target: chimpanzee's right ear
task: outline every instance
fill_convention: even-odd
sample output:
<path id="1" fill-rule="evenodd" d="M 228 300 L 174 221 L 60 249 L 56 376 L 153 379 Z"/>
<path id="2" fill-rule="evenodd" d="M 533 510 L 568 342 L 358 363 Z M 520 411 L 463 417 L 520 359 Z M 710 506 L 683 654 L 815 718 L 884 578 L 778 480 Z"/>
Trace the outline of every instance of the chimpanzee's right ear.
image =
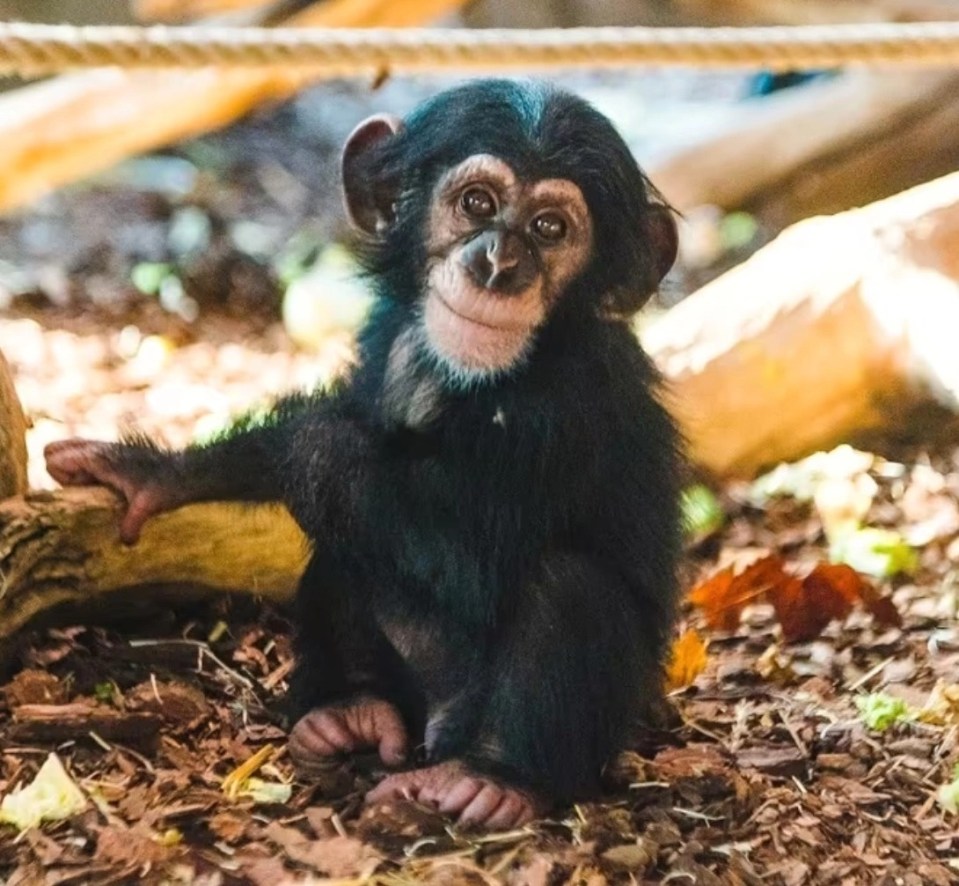
<path id="1" fill-rule="evenodd" d="M 343 149 L 341 164 L 345 208 L 350 221 L 358 230 L 371 235 L 381 235 L 393 221 L 396 194 L 394 187 L 387 183 L 373 181 L 363 172 L 361 159 L 370 149 L 401 131 L 403 125 L 400 118 L 389 114 L 378 114 L 365 119 L 350 134 Z"/>

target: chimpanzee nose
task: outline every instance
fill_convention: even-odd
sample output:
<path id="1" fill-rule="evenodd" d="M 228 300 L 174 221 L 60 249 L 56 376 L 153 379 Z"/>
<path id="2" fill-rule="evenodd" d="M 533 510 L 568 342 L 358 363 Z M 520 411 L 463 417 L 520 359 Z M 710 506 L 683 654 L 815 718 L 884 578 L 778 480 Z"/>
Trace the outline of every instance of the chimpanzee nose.
<path id="1" fill-rule="evenodd" d="M 464 256 L 464 263 L 472 278 L 481 286 L 493 292 L 509 295 L 519 293 L 532 282 L 532 258 L 522 238 L 512 231 L 486 231 L 470 243 Z"/>
<path id="2" fill-rule="evenodd" d="M 486 256 L 489 267 L 489 272 L 486 284 L 489 289 L 497 289 L 508 284 L 519 264 L 520 257 L 515 250 L 511 250 L 506 244 L 506 237 L 499 237 L 493 239 L 487 248 Z"/>

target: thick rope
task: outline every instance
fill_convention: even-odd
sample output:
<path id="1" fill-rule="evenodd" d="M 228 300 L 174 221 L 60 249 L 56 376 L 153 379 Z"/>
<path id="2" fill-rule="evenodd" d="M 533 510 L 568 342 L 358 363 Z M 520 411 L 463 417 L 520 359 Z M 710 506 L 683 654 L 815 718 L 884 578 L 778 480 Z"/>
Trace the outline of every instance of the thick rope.
<path id="1" fill-rule="evenodd" d="M 959 64 L 959 22 L 893 24 L 888 23 L 793 27 L 721 28 L 584 28 L 528 30 L 410 29 L 266 29 L 259 28 L 70 26 L 0 22 L 0 72 L 33 76 L 73 69 L 118 66 L 124 68 L 277 67 L 305 69 L 318 76 L 345 76 L 380 72 L 407 73 L 445 70 L 488 70 L 636 66 L 694 66 L 704 68 L 763 68 L 777 70 L 855 65 L 926 67 Z"/>

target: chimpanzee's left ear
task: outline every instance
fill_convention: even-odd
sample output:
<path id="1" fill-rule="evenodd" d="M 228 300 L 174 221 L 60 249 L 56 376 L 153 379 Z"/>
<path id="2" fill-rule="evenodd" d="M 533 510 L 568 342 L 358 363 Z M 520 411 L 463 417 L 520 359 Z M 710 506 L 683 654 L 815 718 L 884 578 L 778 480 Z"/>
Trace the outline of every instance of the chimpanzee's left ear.
<path id="1" fill-rule="evenodd" d="M 661 204 L 652 204 L 647 208 L 646 221 L 646 235 L 653 261 L 653 270 L 655 279 L 648 281 L 650 295 L 654 291 L 673 265 L 677 257 L 678 245 L 678 231 L 673 212 L 669 207 Z"/>
<path id="2" fill-rule="evenodd" d="M 362 232 L 372 235 L 382 234 L 393 220 L 395 197 L 394 189 L 387 183 L 375 181 L 363 169 L 362 160 L 369 150 L 385 140 L 394 137 L 402 128 L 402 121 L 398 117 L 388 114 L 379 114 L 368 118 L 360 123 L 347 138 L 341 158 L 341 165 L 345 208 L 350 222 Z"/>
<path id="3" fill-rule="evenodd" d="M 600 308 L 606 315 L 616 317 L 629 317 L 641 308 L 656 291 L 675 261 L 678 249 L 678 233 L 673 211 L 665 204 L 653 203 L 645 206 L 642 225 L 643 267 L 628 286 L 615 289 L 606 294 Z"/>

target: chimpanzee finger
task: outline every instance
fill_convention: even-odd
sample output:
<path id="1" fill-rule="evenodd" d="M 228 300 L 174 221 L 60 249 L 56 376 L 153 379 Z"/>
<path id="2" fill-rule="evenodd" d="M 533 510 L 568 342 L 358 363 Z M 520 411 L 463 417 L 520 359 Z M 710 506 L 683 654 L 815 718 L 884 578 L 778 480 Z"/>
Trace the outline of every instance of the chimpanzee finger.
<path id="1" fill-rule="evenodd" d="M 379 700 L 368 700 L 360 702 L 345 710 L 343 714 L 347 726 L 355 737 L 365 745 L 377 747 L 380 757 L 385 764 L 394 766 L 402 763 L 406 756 L 408 740 L 405 726 L 401 717 L 393 704 Z"/>
<path id="2" fill-rule="evenodd" d="M 527 803 L 522 795 L 514 791 L 507 790 L 503 799 L 499 805 L 488 818 L 485 823 L 488 828 L 496 830 L 510 829 L 528 821 L 532 816 Z M 524 818 L 525 814 L 529 814 L 529 818 Z"/>
<path id="3" fill-rule="evenodd" d="M 354 750 L 356 742 L 353 734 L 344 723 L 340 712 L 323 709 L 315 709 L 304 716 L 297 725 L 303 724 L 310 731 L 334 747 L 337 752 L 346 752 Z"/>
<path id="4" fill-rule="evenodd" d="M 302 735 L 291 735 L 287 746 L 290 757 L 298 768 L 309 768 L 317 763 L 329 761 L 336 754 L 336 749 L 314 737 L 308 738 Z"/>
<path id="5" fill-rule="evenodd" d="M 401 773 L 384 778 L 379 784 L 366 794 L 365 798 L 366 802 L 375 803 L 395 799 L 409 799 L 412 795 L 411 787 L 413 783 L 410 773 Z"/>
<path id="6" fill-rule="evenodd" d="M 449 782 L 441 786 L 442 790 L 436 794 L 440 812 L 444 812 L 450 815 L 463 811 L 483 789 L 487 783 L 470 775 L 464 775 L 460 773 L 451 785 Z"/>
<path id="7" fill-rule="evenodd" d="M 92 485 L 98 482 L 96 475 L 89 470 L 91 455 L 100 444 L 78 438 L 51 442 L 44 447 L 44 456 L 48 473 L 61 485 Z"/>
<path id="8" fill-rule="evenodd" d="M 288 742 L 288 749 L 291 757 L 299 764 L 308 763 L 320 758 L 327 758 L 337 754 L 338 748 L 310 728 L 301 719 L 292 730 Z"/>
<path id="9" fill-rule="evenodd" d="M 487 783 L 466 807 L 459 817 L 458 822 L 461 826 L 483 825 L 500 804 L 504 795 L 503 789 L 496 785 Z"/>
<path id="10" fill-rule="evenodd" d="M 151 495 L 145 490 L 134 495 L 121 519 L 120 526 L 120 534 L 121 540 L 124 544 L 131 545 L 137 542 L 144 524 L 155 512 L 154 504 Z"/>
<path id="11" fill-rule="evenodd" d="M 405 729 L 400 725 L 398 729 L 394 728 L 382 734 L 378 749 L 379 755 L 383 763 L 389 766 L 398 766 L 404 762 L 406 758 L 408 744 Z"/>
<path id="12" fill-rule="evenodd" d="M 442 802 L 461 781 L 475 782 L 475 786 L 472 790 L 471 797 L 481 788 L 482 783 L 477 780 L 465 775 L 461 770 L 454 768 L 449 768 L 438 777 L 432 779 L 421 787 L 416 796 L 419 802 L 439 807 Z M 462 803 L 455 811 L 459 811 L 466 803 Z"/>

